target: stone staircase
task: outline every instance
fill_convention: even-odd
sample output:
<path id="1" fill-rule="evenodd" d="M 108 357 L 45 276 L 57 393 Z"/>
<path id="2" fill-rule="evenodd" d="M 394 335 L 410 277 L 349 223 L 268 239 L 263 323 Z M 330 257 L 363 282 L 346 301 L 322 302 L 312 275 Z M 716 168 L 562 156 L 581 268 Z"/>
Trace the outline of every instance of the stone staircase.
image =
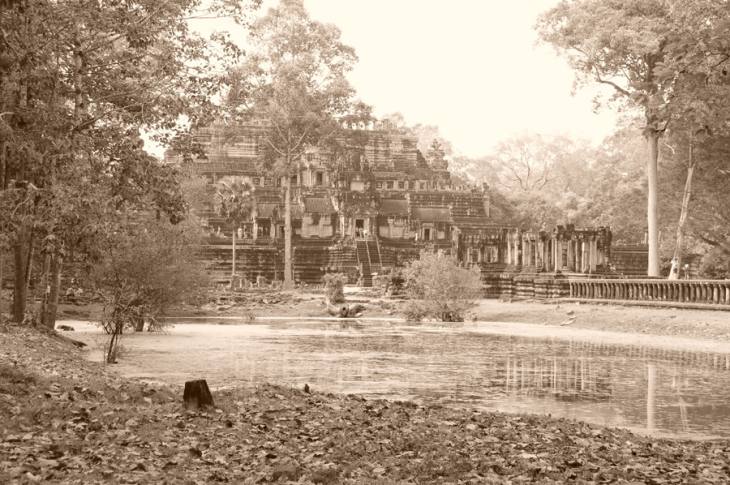
<path id="1" fill-rule="evenodd" d="M 367 287 L 372 287 L 372 280 L 373 274 L 380 274 L 383 267 L 379 245 L 377 240 L 360 239 L 356 241 L 356 253 L 358 263 L 362 269 L 362 286 Z"/>
<path id="2" fill-rule="evenodd" d="M 307 284 L 321 284 L 324 274 L 336 272 L 345 274 L 352 284 L 357 280 L 358 268 L 357 256 L 355 247 L 347 244 L 337 244 L 334 239 L 310 240 L 302 239 L 295 242 L 293 263 L 294 279 Z"/>
<path id="3" fill-rule="evenodd" d="M 244 245 L 237 245 L 236 262 L 236 273 L 249 281 L 256 281 L 257 277 L 262 276 L 268 281 L 279 280 L 283 278 L 283 249 L 273 244 L 269 246 L 263 245 L 249 246 L 244 250 Z M 231 275 L 231 244 L 210 244 L 202 247 L 200 251 L 200 256 L 204 263 L 207 271 L 215 284 L 229 284 Z"/>

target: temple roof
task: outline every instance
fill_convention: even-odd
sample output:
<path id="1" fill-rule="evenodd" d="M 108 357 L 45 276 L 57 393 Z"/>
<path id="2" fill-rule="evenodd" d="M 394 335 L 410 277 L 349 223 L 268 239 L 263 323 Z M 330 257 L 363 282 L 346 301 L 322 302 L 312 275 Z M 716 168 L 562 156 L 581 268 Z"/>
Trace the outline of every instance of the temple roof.
<path id="1" fill-rule="evenodd" d="M 380 214 L 385 215 L 393 215 L 408 216 L 408 201 L 404 199 L 383 199 L 379 210 Z"/>
<path id="2" fill-rule="evenodd" d="M 431 207 L 425 208 L 421 207 L 417 207 L 412 210 L 413 218 L 426 222 L 451 222 L 451 215 L 448 207 Z"/>

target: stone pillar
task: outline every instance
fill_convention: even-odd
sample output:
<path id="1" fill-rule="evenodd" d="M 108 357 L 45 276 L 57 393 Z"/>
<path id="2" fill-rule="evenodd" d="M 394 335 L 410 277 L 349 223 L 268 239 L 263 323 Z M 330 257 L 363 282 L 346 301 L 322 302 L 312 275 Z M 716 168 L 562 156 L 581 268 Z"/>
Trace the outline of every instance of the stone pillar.
<path id="1" fill-rule="evenodd" d="M 536 241 L 531 240 L 530 243 L 530 251 L 529 255 L 530 259 L 530 265 L 536 268 L 537 266 L 537 252 Z"/>
<path id="2" fill-rule="evenodd" d="M 582 255 L 583 248 L 581 240 L 576 240 L 575 245 L 576 243 L 576 271 L 578 272 L 582 271 L 583 260 Z"/>
<path id="3" fill-rule="evenodd" d="M 551 240 L 552 252 L 551 256 L 552 264 L 552 269 L 553 271 L 557 271 L 559 267 L 558 265 L 557 258 L 557 238 L 552 238 Z"/>
<path id="4" fill-rule="evenodd" d="M 557 246 L 557 242 L 555 238 L 551 238 L 550 241 L 550 270 L 553 271 L 557 270 L 558 268 L 555 264 L 555 247 Z"/>
<path id="5" fill-rule="evenodd" d="M 507 253 L 507 258 L 506 262 L 508 265 L 512 264 L 512 255 L 511 238 L 511 234 L 508 233 L 506 237 Z"/>
<path id="6" fill-rule="evenodd" d="M 552 267 L 553 261 L 553 248 L 552 239 L 548 239 L 545 244 L 545 266 L 547 271 L 552 271 L 553 265 Z"/>
<path id="7" fill-rule="evenodd" d="M 574 242 L 572 239 L 567 242 L 568 246 L 567 255 L 568 262 L 567 260 L 568 271 L 575 271 L 575 257 L 574 246 Z"/>
<path id="8" fill-rule="evenodd" d="M 597 260 L 597 243 L 594 236 L 590 241 L 590 273 L 595 273 Z"/>

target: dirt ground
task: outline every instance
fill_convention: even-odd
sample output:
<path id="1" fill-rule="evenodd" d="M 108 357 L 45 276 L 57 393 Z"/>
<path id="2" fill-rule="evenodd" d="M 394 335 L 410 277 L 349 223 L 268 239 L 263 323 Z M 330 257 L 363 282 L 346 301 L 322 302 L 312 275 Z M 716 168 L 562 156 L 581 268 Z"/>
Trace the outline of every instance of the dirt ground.
<path id="1" fill-rule="evenodd" d="M 508 322 L 559 326 L 595 330 L 730 341 L 730 312 L 726 311 L 611 305 L 525 301 L 504 301 L 493 299 L 481 299 L 471 312 L 467 319 L 491 322 Z M 252 302 L 219 308 L 183 310 L 176 315 L 261 317 L 270 316 L 314 317 L 327 315 L 322 293 L 300 291 L 291 293 L 280 292 L 273 296 L 256 296 Z M 381 297 L 371 288 L 346 288 L 347 304 L 361 303 L 368 307 L 363 317 L 374 318 L 402 318 L 398 311 L 403 301 Z"/>
<path id="2" fill-rule="evenodd" d="M 478 320 L 508 322 L 517 322 L 546 325 L 557 325 L 578 328 L 607 331 L 637 333 L 730 341 L 730 311 L 701 310 L 591 304 L 526 302 L 522 301 L 504 302 L 497 300 L 481 300 L 474 311 Z"/>
<path id="3" fill-rule="evenodd" d="M 478 321 L 523 323 L 595 330 L 730 341 L 730 312 L 726 311 L 590 304 L 525 301 L 515 300 L 510 302 L 493 299 L 484 299 L 479 301 L 468 317 Z M 170 310 L 169 317 L 199 318 L 223 316 L 251 320 L 257 317 L 287 316 L 292 317 L 319 317 L 328 316 L 321 290 L 306 290 L 286 291 L 252 291 L 235 295 L 235 301 L 228 299 L 200 307 L 184 306 Z M 346 287 L 347 304 L 360 303 L 366 305 L 365 318 L 402 318 L 398 311 L 403 301 L 379 296 L 376 290 L 369 288 Z M 101 313 L 101 305 L 94 303 L 79 305 L 62 303 L 59 308 L 59 319 L 82 320 L 98 320 Z M 6 312 L 10 310 L 9 292 L 5 291 L 0 308 Z"/>

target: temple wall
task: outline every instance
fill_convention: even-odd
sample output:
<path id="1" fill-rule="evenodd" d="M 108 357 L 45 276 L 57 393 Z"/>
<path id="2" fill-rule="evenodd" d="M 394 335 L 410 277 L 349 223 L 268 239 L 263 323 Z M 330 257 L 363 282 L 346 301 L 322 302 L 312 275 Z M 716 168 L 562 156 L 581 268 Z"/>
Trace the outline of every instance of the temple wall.
<path id="1" fill-rule="evenodd" d="M 355 283 L 359 275 L 355 245 L 337 244 L 332 239 L 311 240 L 293 247 L 293 271 L 295 281 L 310 284 L 321 284 L 324 274 L 332 272 L 345 273 L 349 278 L 351 283 Z M 248 282 L 255 282 L 258 276 L 266 277 L 266 281 L 283 280 L 283 246 L 266 244 L 237 244 L 236 257 L 236 273 Z M 214 282 L 225 285 L 230 281 L 232 249 L 230 244 L 224 245 L 205 245 L 201 250 L 201 257 L 207 270 Z"/>
<path id="2" fill-rule="evenodd" d="M 483 266 L 482 277 L 484 284 L 484 298 L 519 299 L 543 299 L 563 298 L 568 296 L 570 292 L 570 286 L 567 277 L 561 274 L 543 273 L 524 274 L 510 271 L 498 272 L 485 270 Z"/>
<path id="3" fill-rule="evenodd" d="M 331 223 L 331 219 L 329 215 L 317 217 L 310 215 L 305 215 L 302 221 L 301 233 L 301 237 L 306 238 L 316 237 L 319 238 L 329 238 L 333 236 L 335 228 Z"/>
<path id="4" fill-rule="evenodd" d="M 611 247 L 611 263 L 615 272 L 622 275 L 631 276 L 643 276 L 647 274 L 648 262 L 648 246 L 644 245 L 620 245 Z"/>

